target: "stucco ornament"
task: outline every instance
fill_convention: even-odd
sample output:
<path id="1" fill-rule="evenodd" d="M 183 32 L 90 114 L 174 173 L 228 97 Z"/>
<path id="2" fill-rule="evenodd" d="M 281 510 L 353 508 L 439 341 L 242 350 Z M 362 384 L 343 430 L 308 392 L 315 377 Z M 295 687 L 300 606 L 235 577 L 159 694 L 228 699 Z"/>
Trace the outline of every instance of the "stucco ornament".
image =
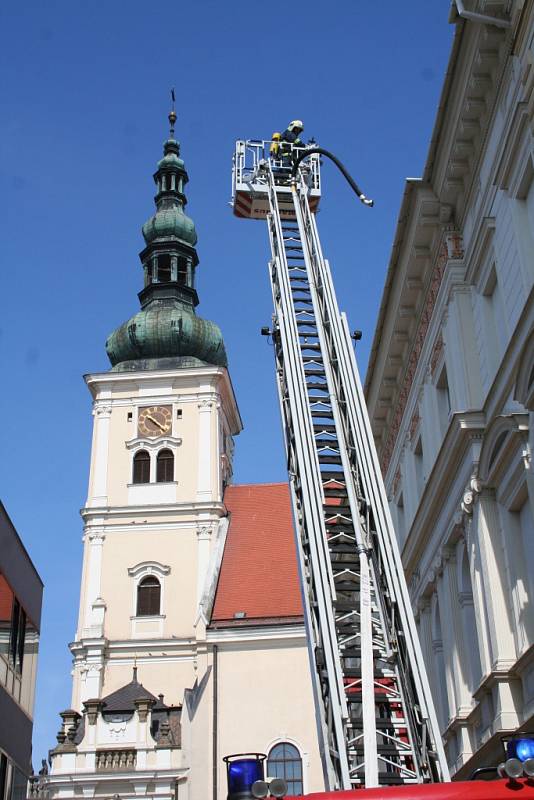
<path id="1" fill-rule="evenodd" d="M 528 442 L 527 442 L 522 452 L 522 456 L 525 470 L 531 470 L 532 462 L 532 455 L 530 446 Z"/>
<path id="2" fill-rule="evenodd" d="M 461 505 L 462 511 L 469 516 L 473 514 L 474 505 L 477 496 L 480 492 L 482 487 L 480 480 L 473 474 L 470 481 L 469 486 L 464 493 Z"/>

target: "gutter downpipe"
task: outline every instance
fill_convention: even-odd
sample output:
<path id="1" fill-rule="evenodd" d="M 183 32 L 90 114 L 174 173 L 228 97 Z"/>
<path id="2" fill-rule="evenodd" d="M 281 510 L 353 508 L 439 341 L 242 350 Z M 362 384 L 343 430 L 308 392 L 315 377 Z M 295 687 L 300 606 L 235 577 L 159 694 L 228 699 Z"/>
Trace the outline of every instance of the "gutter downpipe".
<path id="1" fill-rule="evenodd" d="M 466 10 L 464 6 L 463 0 L 454 0 L 459 16 L 472 21 L 475 22 L 492 25 L 502 28 L 511 28 L 511 21 L 506 19 L 496 18 L 488 15 Z"/>
<path id="2" fill-rule="evenodd" d="M 218 645 L 214 644 L 213 647 L 213 749 L 212 753 L 213 765 L 212 784 L 213 800 L 218 800 Z"/>

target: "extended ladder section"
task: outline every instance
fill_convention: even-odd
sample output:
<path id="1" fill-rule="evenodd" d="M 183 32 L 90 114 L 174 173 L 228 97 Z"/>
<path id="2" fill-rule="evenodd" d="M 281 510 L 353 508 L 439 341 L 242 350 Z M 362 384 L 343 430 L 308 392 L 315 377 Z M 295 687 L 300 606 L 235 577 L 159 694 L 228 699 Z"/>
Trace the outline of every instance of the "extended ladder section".
<path id="1" fill-rule="evenodd" d="M 270 209 L 267 218 L 272 254 L 269 270 L 274 305 L 273 330 L 276 370 L 300 560 L 301 579 L 321 753 L 328 790 L 445 780 L 450 779 L 396 540 L 345 315 L 339 312 L 329 266 L 323 257 L 315 217 L 309 206 L 310 182 L 301 170 L 291 184 L 268 164 L 262 164 Z M 284 216 L 280 214 L 279 197 L 283 196 Z"/>

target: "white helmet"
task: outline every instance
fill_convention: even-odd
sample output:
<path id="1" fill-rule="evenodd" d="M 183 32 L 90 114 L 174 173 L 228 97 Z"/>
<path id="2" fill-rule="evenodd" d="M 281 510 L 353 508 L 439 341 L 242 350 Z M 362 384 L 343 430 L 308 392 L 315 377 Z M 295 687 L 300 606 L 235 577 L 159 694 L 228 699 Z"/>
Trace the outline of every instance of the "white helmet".
<path id="1" fill-rule="evenodd" d="M 290 122 L 288 126 L 288 130 L 291 132 L 295 131 L 295 129 L 298 129 L 301 133 L 304 129 L 303 121 L 299 120 L 294 120 Z"/>

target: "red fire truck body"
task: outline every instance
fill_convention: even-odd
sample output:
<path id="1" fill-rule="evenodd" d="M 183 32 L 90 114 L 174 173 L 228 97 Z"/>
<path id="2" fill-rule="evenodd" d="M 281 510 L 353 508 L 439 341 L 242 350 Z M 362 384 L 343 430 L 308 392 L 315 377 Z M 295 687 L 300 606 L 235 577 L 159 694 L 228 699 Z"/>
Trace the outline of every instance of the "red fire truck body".
<path id="1" fill-rule="evenodd" d="M 399 786 L 386 786 L 370 789 L 312 793 L 305 796 L 306 800 L 511 800 L 514 796 L 523 800 L 534 800 L 534 780 L 529 778 L 522 778 L 515 780 L 505 779 L 491 780 L 456 781 L 440 783 L 415 784 Z"/>

